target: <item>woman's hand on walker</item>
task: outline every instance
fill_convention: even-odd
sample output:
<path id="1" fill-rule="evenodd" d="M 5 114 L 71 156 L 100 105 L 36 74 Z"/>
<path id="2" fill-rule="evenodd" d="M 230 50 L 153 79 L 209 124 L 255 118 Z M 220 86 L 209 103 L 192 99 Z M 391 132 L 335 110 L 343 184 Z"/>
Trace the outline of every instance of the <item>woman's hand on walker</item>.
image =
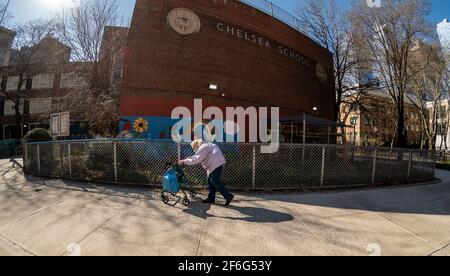
<path id="1" fill-rule="evenodd" d="M 178 165 L 183 166 L 184 164 L 184 160 L 180 160 L 179 162 L 178 160 Z"/>

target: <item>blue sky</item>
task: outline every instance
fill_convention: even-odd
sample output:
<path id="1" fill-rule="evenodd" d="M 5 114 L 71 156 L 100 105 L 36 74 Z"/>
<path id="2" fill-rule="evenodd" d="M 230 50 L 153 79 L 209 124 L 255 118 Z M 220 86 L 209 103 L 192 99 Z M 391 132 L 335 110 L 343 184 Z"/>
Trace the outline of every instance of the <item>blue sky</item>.
<path id="1" fill-rule="evenodd" d="M 44 17 L 49 17 L 62 6 L 69 5 L 71 1 L 77 1 L 75 0 L 11 0 L 10 13 L 12 13 L 14 17 L 13 22 L 23 22 L 32 19 Z M 441 21 L 445 18 L 450 18 L 450 0 L 432 0 L 432 14 L 430 15 L 430 19 L 433 23 L 437 23 Z M 129 21 L 131 17 L 135 1 L 133 0 L 118 0 L 119 6 L 125 22 Z M 297 0 L 273 0 L 272 2 L 286 10 L 293 13 L 298 2 Z M 342 3 L 348 7 L 350 0 L 341 0 Z M 5 4 L 8 0 L 0 0 L 0 3 Z"/>

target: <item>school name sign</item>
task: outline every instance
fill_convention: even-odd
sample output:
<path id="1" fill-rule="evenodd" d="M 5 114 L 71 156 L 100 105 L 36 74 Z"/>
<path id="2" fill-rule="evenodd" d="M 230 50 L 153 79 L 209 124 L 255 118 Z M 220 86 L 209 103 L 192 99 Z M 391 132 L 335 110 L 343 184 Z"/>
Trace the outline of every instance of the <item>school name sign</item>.
<path id="1" fill-rule="evenodd" d="M 220 22 L 216 24 L 216 29 L 220 32 L 234 37 L 243 40 L 256 46 L 263 47 L 275 51 L 279 54 L 289 58 L 298 62 L 302 65 L 308 68 L 312 67 L 312 62 L 308 58 L 301 54 L 293 50 L 267 38 L 263 36 L 253 32 L 234 26 L 224 23 Z"/>

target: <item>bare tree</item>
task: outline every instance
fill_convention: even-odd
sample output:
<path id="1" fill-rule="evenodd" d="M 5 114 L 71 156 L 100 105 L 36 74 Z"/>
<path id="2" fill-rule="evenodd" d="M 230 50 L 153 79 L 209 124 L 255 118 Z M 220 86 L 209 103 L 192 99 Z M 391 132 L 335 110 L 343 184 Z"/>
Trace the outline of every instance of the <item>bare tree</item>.
<path id="1" fill-rule="evenodd" d="M 7 11 L 9 2 L 8 0 L 7 4 L 0 4 L 0 26 L 4 26 L 8 25 L 11 19 L 12 19 L 12 15 Z"/>
<path id="2" fill-rule="evenodd" d="M 85 102 L 77 102 L 84 108 L 86 117 L 89 122 L 91 131 L 96 135 L 112 135 L 117 131 L 119 119 L 118 107 L 119 95 L 111 86 L 111 69 L 107 61 L 112 58 L 117 51 L 121 44 L 119 41 L 109 41 L 108 45 L 102 45 L 102 41 L 104 37 L 105 27 L 119 25 L 121 21 L 118 15 L 118 6 L 116 0 L 82 0 L 79 6 L 71 8 L 57 15 L 55 19 L 55 33 L 60 40 L 72 48 L 72 59 L 80 64 L 76 73 L 84 78 L 88 88 L 82 87 L 76 88 L 66 96 L 78 99 L 83 97 Z"/>
<path id="3" fill-rule="evenodd" d="M 397 127 L 397 146 L 402 147 L 406 145 L 405 112 L 405 97 L 408 91 L 408 84 L 414 78 L 416 74 L 424 69 L 411 66 L 413 61 L 410 58 L 410 52 L 415 45 L 416 40 L 422 39 L 430 34 L 430 27 L 426 21 L 426 17 L 429 12 L 429 2 L 425 0 L 387 0 L 383 2 L 383 6 L 378 8 L 370 7 L 363 1 L 355 1 L 351 15 L 351 20 L 355 30 L 359 31 L 361 37 L 363 37 L 370 51 L 372 57 L 373 69 L 377 74 L 380 79 L 382 84 L 380 89 L 389 95 L 395 104 Z M 414 67 L 416 71 L 409 70 Z"/>
<path id="4" fill-rule="evenodd" d="M 430 150 L 436 149 L 436 145 L 437 135 L 442 135 L 446 137 L 449 123 L 448 111 L 444 101 L 448 99 L 448 94 L 450 86 L 450 78 L 449 65 L 442 53 L 436 46 L 430 45 L 423 45 L 414 51 L 412 57 L 418 61 L 415 65 L 421 67 L 423 63 L 427 63 L 426 70 L 421 70 L 412 80 L 410 85 L 412 93 L 407 96 L 420 111 L 423 128 L 427 139 Z M 412 68 L 413 71 L 417 70 Z"/>
<path id="5" fill-rule="evenodd" d="M 351 110 L 357 108 L 360 104 L 360 95 L 366 92 L 368 87 L 365 78 L 364 61 L 366 58 L 361 48 L 358 48 L 358 38 L 353 31 L 348 19 L 348 14 L 336 0 L 300 0 L 297 12 L 300 25 L 303 31 L 328 50 L 333 55 L 334 67 L 334 76 L 336 93 L 335 110 L 334 118 L 341 126 L 341 131 L 345 143 L 345 123 L 348 119 Z"/>
<path id="6" fill-rule="evenodd" d="M 45 38 L 50 37 L 50 31 L 49 27 L 51 24 L 47 21 L 38 20 L 34 21 L 30 21 L 24 24 L 19 24 L 14 27 L 15 38 L 13 44 L 14 54 L 12 55 L 11 66 L 7 67 L 2 67 L 1 72 L 2 76 L 9 76 L 12 74 L 18 78 L 17 89 L 9 91 L 1 91 L 0 96 L 6 100 L 11 100 L 14 104 L 16 128 L 15 133 L 15 137 L 21 137 L 22 116 L 20 107 L 24 100 L 23 90 L 26 88 L 26 81 L 38 73 L 51 62 L 56 61 L 51 57 L 58 54 L 47 48 L 48 44 L 41 43 Z"/>

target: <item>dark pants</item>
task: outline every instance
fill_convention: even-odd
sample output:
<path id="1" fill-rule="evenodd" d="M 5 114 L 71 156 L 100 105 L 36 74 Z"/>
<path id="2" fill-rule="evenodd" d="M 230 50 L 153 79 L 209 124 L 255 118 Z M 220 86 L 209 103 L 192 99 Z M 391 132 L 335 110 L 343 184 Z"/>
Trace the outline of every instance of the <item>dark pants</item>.
<path id="1" fill-rule="evenodd" d="M 232 196 L 225 186 L 225 184 L 221 179 L 222 172 L 223 170 L 223 165 L 215 170 L 209 175 L 208 180 L 209 193 L 208 200 L 215 201 L 217 191 L 220 192 L 223 197 L 227 200 Z"/>

